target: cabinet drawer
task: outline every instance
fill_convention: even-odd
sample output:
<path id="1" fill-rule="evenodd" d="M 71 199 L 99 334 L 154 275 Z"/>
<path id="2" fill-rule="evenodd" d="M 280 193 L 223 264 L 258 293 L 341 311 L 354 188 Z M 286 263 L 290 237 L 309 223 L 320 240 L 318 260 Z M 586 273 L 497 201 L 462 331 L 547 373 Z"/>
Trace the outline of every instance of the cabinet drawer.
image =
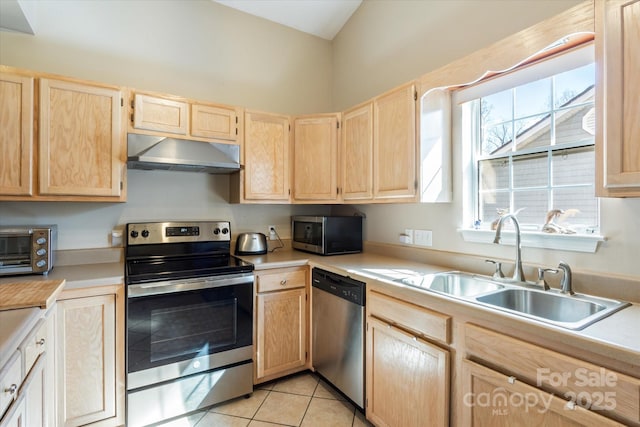
<path id="1" fill-rule="evenodd" d="M 21 364 L 22 360 L 20 352 L 16 351 L 5 365 L 5 366 L 0 369 L 0 419 L 13 400 L 17 397 L 22 378 L 21 373 Z"/>
<path id="2" fill-rule="evenodd" d="M 306 286 L 307 268 L 303 267 L 304 268 L 293 268 L 281 269 L 265 272 L 256 273 L 257 292 L 264 292 L 298 288 Z"/>
<path id="3" fill-rule="evenodd" d="M 468 323 L 465 327 L 465 347 L 470 358 L 482 360 L 497 369 L 567 399 L 586 406 L 591 405 L 594 410 L 611 408 L 611 397 L 614 396 L 615 403 L 613 411 L 617 417 L 636 423 L 640 422 L 640 379 L 636 378 L 572 357 L 514 338 L 497 333 Z M 599 411 L 608 417 L 607 411 Z"/>
<path id="4" fill-rule="evenodd" d="M 450 325 L 451 317 L 446 315 L 385 295 L 372 291 L 368 293 L 368 298 L 366 303 L 368 313 L 373 316 L 380 318 L 394 325 L 411 330 L 425 337 L 430 338 L 448 344 L 450 343 Z"/>
<path id="5" fill-rule="evenodd" d="M 24 375 L 26 376 L 40 354 L 45 351 L 46 340 L 47 332 L 46 323 L 44 320 L 40 320 L 34 328 L 34 332 L 27 337 L 20 346 L 20 350 L 22 354 Z"/>

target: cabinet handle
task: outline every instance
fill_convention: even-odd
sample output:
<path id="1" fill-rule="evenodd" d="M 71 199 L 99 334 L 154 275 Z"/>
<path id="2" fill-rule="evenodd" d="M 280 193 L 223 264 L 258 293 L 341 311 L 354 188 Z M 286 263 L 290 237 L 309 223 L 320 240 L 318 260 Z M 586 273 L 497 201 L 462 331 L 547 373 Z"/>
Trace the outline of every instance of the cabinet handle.
<path id="1" fill-rule="evenodd" d="M 9 395 L 14 395 L 17 390 L 18 387 L 17 384 L 12 384 L 7 388 L 4 389 L 5 393 L 9 393 Z"/>
<path id="2" fill-rule="evenodd" d="M 37 345 L 42 346 L 45 344 L 45 338 L 42 338 L 36 342 Z"/>
<path id="3" fill-rule="evenodd" d="M 283 286 L 285 286 L 287 283 L 287 279 L 284 279 L 280 281 L 280 285 Z"/>
<path id="4" fill-rule="evenodd" d="M 507 378 L 508 383 L 511 384 L 515 384 L 516 380 L 516 377 L 512 376 L 511 376 Z"/>

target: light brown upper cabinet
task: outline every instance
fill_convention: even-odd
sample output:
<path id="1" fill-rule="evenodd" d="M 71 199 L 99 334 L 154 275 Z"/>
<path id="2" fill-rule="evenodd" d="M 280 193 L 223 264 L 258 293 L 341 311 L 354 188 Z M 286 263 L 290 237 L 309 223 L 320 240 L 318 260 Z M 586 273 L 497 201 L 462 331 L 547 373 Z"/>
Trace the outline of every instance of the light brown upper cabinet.
<path id="1" fill-rule="evenodd" d="M 34 103 L 34 77 L 16 75 L 2 72 L 0 78 L 0 195 L 33 195 L 33 125 Z"/>
<path id="2" fill-rule="evenodd" d="M 191 104 L 191 134 L 198 137 L 216 139 L 220 139 L 236 141 L 238 133 L 238 117 L 235 109 L 203 104 Z"/>
<path id="3" fill-rule="evenodd" d="M 39 193 L 44 195 L 93 196 L 120 196 L 123 184 L 124 166 L 122 150 L 124 140 L 121 126 L 122 94 L 119 88 L 43 78 L 40 81 L 39 173 Z"/>
<path id="4" fill-rule="evenodd" d="M 355 107 L 343 113 L 342 135 L 341 147 L 342 199 L 346 202 L 371 201 L 373 194 L 373 102 L 368 102 L 363 105 Z"/>
<path id="5" fill-rule="evenodd" d="M 293 199 L 297 202 L 307 203 L 328 202 L 336 202 L 338 198 L 338 140 L 339 114 L 323 114 L 320 115 L 298 117 L 294 120 L 293 175 L 294 186 Z"/>
<path id="6" fill-rule="evenodd" d="M 290 124 L 289 117 L 271 114 L 249 111 L 245 111 L 245 138 L 243 147 L 245 168 L 243 172 L 244 200 L 251 201 L 290 202 Z"/>
<path id="7" fill-rule="evenodd" d="M 596 91 L 596 108 L 598 112 L 596 130 L 597 192 L 599 196 L 622 197 L 640 197 L 640 104 L 638 100 L 640 96 L 640 61 L 640 0 L 596 0 L 595 7 L 597 76 Z"/>
<path id="8" fill-rule="evenodd" d="M 417 185 L 416 176 L 416 102 L 417 96 L 414 83 L 409 83 L 374 99 L 373 176 L 373 190 L 375 199 L 402 199 L 415 198 Z"/>
<path id="9" fill-rule="evenodd" d="M 198 140 L 213 140 L 224 142 L 235 143 L 240 138 L 240 134 L 242 109 L 235 107 L 192 100 L 185 98 L 169 95 L 142 93 L 131 93 L 131 127 L 129 131 L 135 133 L 146 133 L 164 136 L 173 136 L 177 138 L 188 138 Z"/>
<path id="10" fill-rule="evenodd" d="M 189 119 L 188 114 L 189 110 L 187 102 L 140 94 L 135 94 L 134 101 L 133 128 L 186 135 L 188 131 L 188 123 Z"/>

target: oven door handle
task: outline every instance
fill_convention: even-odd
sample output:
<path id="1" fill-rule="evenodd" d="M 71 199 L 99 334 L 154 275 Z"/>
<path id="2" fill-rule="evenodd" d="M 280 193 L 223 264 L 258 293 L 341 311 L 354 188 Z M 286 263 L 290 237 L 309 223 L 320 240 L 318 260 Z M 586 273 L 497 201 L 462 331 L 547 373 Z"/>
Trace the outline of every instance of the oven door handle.
<path id="1" fill-rule="evenodd" d="M 204 289 L 221 287 L 233 285 L 248 284 L 253 283 L 253 274 L 249 274 L 243 273 L 244 274 L 221 276 L 223 277 L 213 277 L 166 281 L 150 283 L 127 285 L 127 298 L 134 298 L 164 294 Z"/>

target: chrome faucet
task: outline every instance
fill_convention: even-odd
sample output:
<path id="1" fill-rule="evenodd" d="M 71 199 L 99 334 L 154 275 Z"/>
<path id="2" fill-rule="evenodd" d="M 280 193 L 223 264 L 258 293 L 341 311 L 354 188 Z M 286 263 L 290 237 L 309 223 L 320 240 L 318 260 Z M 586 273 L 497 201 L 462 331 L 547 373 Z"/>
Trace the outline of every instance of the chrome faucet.
<path id="1" fill-rule="evenodd" d="M 565 262 L 561 261 L 558 266 L 559 269 L 563 271 L 563 276 L 560 283 L 561 285 L 561 293 L 570 295 L 574 295 L 574 291 L 572 289 L 572 274 L 570 266 Z"/>
<path id="2" fill-rule="evenodd" d="M 507 214 L 502 216 L 501 216 L 497 224 L 495 237 L 494 242 L 495 244 L 499 244 L 501 239 L 501 232 L 504 221 L 509 218 L 511 219 L 514 225 L 516 234 L 516 254 L 514 270 L 512 280 L 518 282 L 526 282 L 522 266 L 521 255 L 521 244 L 520 227 L 516 217 L 514 214 Z"/>

